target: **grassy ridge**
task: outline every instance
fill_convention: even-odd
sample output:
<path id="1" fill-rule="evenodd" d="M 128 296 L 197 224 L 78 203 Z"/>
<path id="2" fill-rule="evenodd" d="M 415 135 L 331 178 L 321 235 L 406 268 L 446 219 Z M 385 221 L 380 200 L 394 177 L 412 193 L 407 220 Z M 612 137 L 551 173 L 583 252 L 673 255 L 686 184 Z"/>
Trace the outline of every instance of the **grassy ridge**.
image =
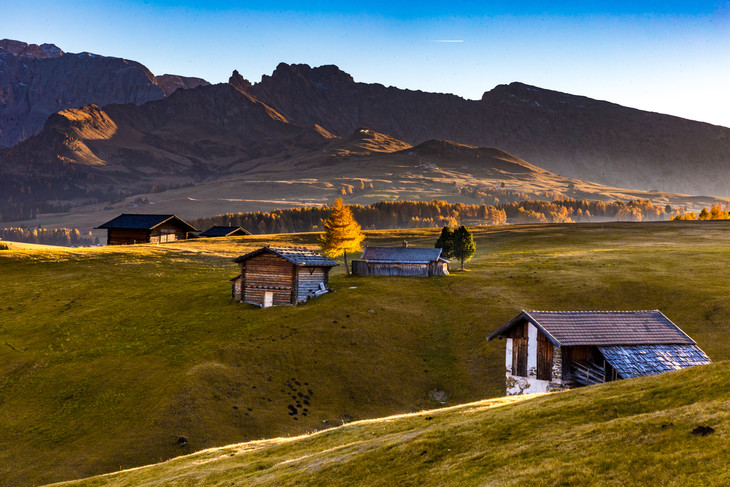
<path id="1" fill-rule="evenodd" d="M 562 393 L 532 397 L 490 400 L 421 413 L 354 423 L 314 435 L 241 444 L 201 452 L 150 467 L 64 484 L 68 487 L 104 487 L 182 485 L 190 486 L 269 485 L 285 486 L 418 485 L 461 486 L 494 485 L 527 485 L 534 486 L 579 485 L 588 486 L 625 485 L 727 485 L 730 479 L 727 467 L 727 445 L 730 440 L 730 362 L 726 362 L 630 381 L 623 381 Z M 690 433 L 698 426 L 711 426 L 716 432 L 704 437 Z"/>
<path id="2" fill-rule="evenodd" d="M 0 459 L 0 485 L 27 485 L 86 476 L 154 462 L 209 447 L 256 439 L 299 434 L 354 419 L 371 418 L 435 407 L 434 390 L 447 394 L 446 406 L 503 395 L 503 343 L 485 343 L 485 335 L 523 309 L 660 309 L 696 340 L 713 360 L 730 359 L 728 343 L 730 276 L 729 224 L 721 222 L 498 227 L 475 230 L 478 252 L 468 272 L 434 279 L 345 277 L 340 266 L 330 281 L 335 291 L 302 306 L 266 309 L 230 302 L 230 279 L 237 271 L 229 259 L 265 243 L 316 245 L 316 235 L 307 234 L 201 240 L 168 245 L 50 251 L 11 250 L 0 253 L 3 285 L 0 289 Z M 437 231 L 368 232 L 368 244 L 397 244 L 405 237 L 412 245 L 433 245 Z M 297 392 L 309 396 L 308 414 L 289 415 Z M 188 439 L 186 448 L 176 445 L 180 435 Z"/>

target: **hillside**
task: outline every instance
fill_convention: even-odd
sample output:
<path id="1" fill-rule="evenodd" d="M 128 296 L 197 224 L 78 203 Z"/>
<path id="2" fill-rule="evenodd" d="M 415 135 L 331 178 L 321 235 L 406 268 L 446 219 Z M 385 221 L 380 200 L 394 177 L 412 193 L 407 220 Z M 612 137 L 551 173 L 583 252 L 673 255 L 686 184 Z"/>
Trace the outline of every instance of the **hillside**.
<path id="1" fill-rule="evenodd" d="M 205 451 L 149 467 L 63 484 L 67 486 L 158 486 L 175 484 L 215 486 L 232 485 L 322 486 L 381 485 L 436 485 L 445 486 L 512 485 L 548 486 L 559 485 L 674 485 L 723 485 L 727 484 L 726 454 L 730 417 L 727 401 L 730 390 L 730 362 L 725 362 L 663 375 L 601 385 L 569 392 L 516 399 L 490 400 L 407 415 L 353 423 L 310 435 L 244 443 Z M 704 437 L 690 433 L 699 426 L 710 426 L 715 432 Z"/>
<path id="2" fill-rule="evenodd" d="M 228 84 L 222 84 L 177 91 L 166 98 L 139 106 L 132 104 L 108 105 L 102 109 L 95 105 L 61 111 L 49 117 L 41 132 L 0 154 L 9 194 L 20 193 L 16 200 L 28 199 L 28 206 L 48 200 L 62 200 L 74 206 L 84 202 L 114 197 L 120 193 L 126 194 L 147 192 L 153 187 L 179 186 L 220 174 L 236 174 L 256 164 L 255 159 L 287 154 L 291 151 L 311 151 L 323 146 L 332 136 L 321 130 L 296 126 L 289 123 L 278 113 Z"/>
<path id="3" fill-rule="evenodd" d="M 50 115 L 60 110 L 92 104 L 128 103 L 139 104 L 164 97 L 163 89 L 158 86 L 154 76 L 146 67 L 137 62 L 118 58 L 101 56 L 89 53 L 66 53 L 53 44 L 35 45 L 3 38 L 0 42 L 0 148 L 11 146 L 39 132 Z"/>
<path id="4" fill-rule="evenodd" d="M 35 168 L 47 167 L 49 176 L 29 186 L 26 196 L 48 191 L 44 183 L 65 181 L 66 197 L 74 192 L 77 202 L 94 201 L 98 203 L 72 208 L 70 212 L 49 214 L 54 208 L 38 210 L 43 227 L 71 227 L 86 232 L 123 212 L 175 213 L 186 219 L 202 218 L 222 213 L 269 211 L 279 208 L 327 205 L 341 195 L 346 203 L 366 205 L 387 200 L 429 201 L 436 199 L 457 203 L 490 205 L 509 202 L 517 195 L 524 199 L 550 200 L 555 197 L 610 202 L 649 198 L 655 205 L 687 208 L 696 211 L 728 199 L 622 189 L 559 176 L 498 149 L 465 145 L 443 140 L 430 140 L 415 146 L 363 127 L 345 137 L 335 138 L 318 129 L 295 126 L 227 84 L 177 92 L 166 99 L 137 108 L 128 105 L 67 110 L 51 117 L 44 132 L 10 150 L 20 158 L 35 160 Z M 209 106 L 224 103 L 242 112 L 221 122 Z M 142 192 L 122 199 L 115 196 L 116 190 Z M 181 128 L 196 117 L 200 119 L 194 130 L 186 131 Z M 20 180 L 29 177 L 18 164 L 14 172 Z M 74 175 L 70 180 L 62 176 L 63 167 L 70 167 Z M 5 225 L 38 225 L 35 219 Z M 170 133 L 186 133 L 180 140 Z M 55 154 L 42 148 L 56 146 Z M 194 185 L 185 182 L 192 179 L 201 180 Z"/>
<path id="5" fill-rule="evenodd" d="M 350 421 L 456 405 L 504 394 L 503 343 L 484 341 L 488 333 L 524 309 L 660 309 L 690 335 L 714 361 L 730 359 L 727 341 L 730 283 L 727 222 L 641 224 L 599 224 L 476 228 L 477 254 L 467 272 L 434 279 L 345 277 L 342 267 L 336 269 L 330 283 L 335 291 L 302 306 L 262 309 L 230 302 L 230 279 L 237 273 L 231 258 L 266 243 L 316 246 L 316 233 L 199 240 L 157 246 L 109 247 L 89 249 L 0 251 L 4 282 L 0 290 L 0 343 L 6 349 L 0 356 L 0 485 L 25 486 L 89 476 L 155 462 L 207 448 L 245 441 L 300 434 Z M 433 246 L 438 230 L 368 232 L 366 245 L 397 245 L 405 238 L 412 245 Z M 289 407 L 298 393 L 309 396 L 308 414 L 291 416 Z M 188 445 L 178 446 L 178 438 L 185 437 Z M 431 397 L 446 398 L 444 405 Z"/>

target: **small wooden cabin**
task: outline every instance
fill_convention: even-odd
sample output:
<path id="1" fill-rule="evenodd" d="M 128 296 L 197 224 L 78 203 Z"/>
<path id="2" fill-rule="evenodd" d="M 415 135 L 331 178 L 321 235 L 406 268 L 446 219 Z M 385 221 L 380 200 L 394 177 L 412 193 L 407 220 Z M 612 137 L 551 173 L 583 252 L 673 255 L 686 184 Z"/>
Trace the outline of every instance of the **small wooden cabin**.
<path id="1" fill-rule="evenodd" d="M 232 299 L 265 307 L 276 305 L 294 305 L 330 291 L 328 277 L 330 269 L 339 264 L 307 248 L 266 246 L 237 258 L 233 261 L 240 265 L 241 274 L 233 279 Z"/>
<path id="2" fill-rule="evenodd" d="M 448 269 L 449 260 L 441 256 L 442 248 L 427 248 L 409 247 L 405 241 L 401 247 L 366 247 L 360 260 L 352 260 L 352 271 L 353 275 L 406 276 L 424 276 L 445 275 L 449 274 Z"/>
<path id="3" fill-rule="evenodd" d="M 174 215 L 142 214 L 123 214 L 95 228 L 102 229 L 107 229 L 107 245 L 123 245 L 145 243 L 160 243 L 187 239 L 195 236 L 191 233 L 199 231 L 186 222 Z"/>
<path id="4" fill-rule="evenodd" d="M 563 312 L 541 311 L 524 311 L 492 333 L 487 339 L 506 338 L 506 395 L 547 392 L 627 378 L 655 374 L 712 362 L 694 341 L 658 310 L 648 311 L 573 311 Z"/>
<path id="5" fill-rule="evenodd" d="M 252 235 L 251 233 L 239 226 L 234 227 L 230 226 L 214 226 L 197 235 L 200 237 L 208 238 L 209 237 L 222 237 L 243 236 Z"/>

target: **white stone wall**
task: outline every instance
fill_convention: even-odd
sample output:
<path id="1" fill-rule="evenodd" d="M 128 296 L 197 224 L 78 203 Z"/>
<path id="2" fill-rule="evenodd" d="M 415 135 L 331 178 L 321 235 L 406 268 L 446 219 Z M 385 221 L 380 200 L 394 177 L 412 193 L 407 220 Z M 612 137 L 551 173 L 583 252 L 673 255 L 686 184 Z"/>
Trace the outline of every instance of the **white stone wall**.
<path id="1" fill-rule="evenodd" d="M 523 394 L 553 392 L 564 389 L 560 373 L 555 373 L 560 370 L 561 356 L 559 347 L 554 347 L 553 352 L 553 381 L 537 380 L 537 339 L 538 329 L 530 323 L 528 327 L 527 368 L 527 377 L 516 376 L 512 375 L 513 340 L 507 337 L 506 350 L 506 395 L 519 395 Z"/>

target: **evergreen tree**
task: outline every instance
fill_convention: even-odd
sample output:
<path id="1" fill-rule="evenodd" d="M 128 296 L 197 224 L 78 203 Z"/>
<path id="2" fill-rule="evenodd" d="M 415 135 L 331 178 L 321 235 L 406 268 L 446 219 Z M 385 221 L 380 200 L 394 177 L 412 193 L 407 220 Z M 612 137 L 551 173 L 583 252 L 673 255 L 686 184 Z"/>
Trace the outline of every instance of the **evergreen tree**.
<path id="1" fill-rule="evenodd" d="M 472 234 L 463 224 L 453 232 L 453 253 L 454 257 L 460 260 L 462 271 L 464 268 L 464 262 L 470 260 L 475 253 L 476 247 Z"/>
<path id="2" fill-rule="evenodd" d="M 323 252 L 330 257 L 337 257 L 344 254 L 346 273 L 349 274 L 349 269 L 347 259 L 347 251 L 351 251 L 355 252 L 360 250 L 364 235 L 361 231 L 361 227 L 354 218 L 350 209 L 344 205 L 342 199 L 339 198 L 335 200 L 332 213 L 328 219 L 320 221 L 324 229 L 324 233 L 320 240 L 320 244 Z"/>
<path id="3" fill-rule="evenodd" d="M 435 248 L 442 248 L 442 257 L 449 259 L 454 256 L 454 232 L 449 226 L 443 226 L 441 234 L 435 244 Z"/>

